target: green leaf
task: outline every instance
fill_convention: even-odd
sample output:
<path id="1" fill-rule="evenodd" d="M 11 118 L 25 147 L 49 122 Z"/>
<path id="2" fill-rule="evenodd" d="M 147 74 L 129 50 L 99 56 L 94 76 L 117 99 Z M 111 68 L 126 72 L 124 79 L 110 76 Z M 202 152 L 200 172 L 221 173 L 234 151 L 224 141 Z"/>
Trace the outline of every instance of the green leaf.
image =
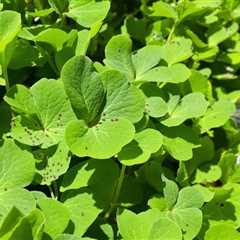
<path id="1" fill-rule="evenodd" d="M 220 127 L 226 123 L 234 112 L 235 111 L 235 107 L 233 103 L 229 101 L 224 99 L 220 99 L 220 100 L 216 102 L 209 108 L 204 116 L 200 119 L 199 124 L 201 128 L 201 132 L 203 133 L 206 132 L 211 129 L 214 128 Z"/>
<path id="2" fill-rule="evenodd" d="M 150 210 L 136 214 L 135 213 L 128 210 L 124 210 L 124 211 L 121 215 L 117 216 L 117 220 L 118 226 L 120 233 L 124 240 L 150 239 L 150 236 L 152 228 L 155 222 L 156 222 L 160 219 L 161 215 L 161 214 L 158 210 L 154 209 L 155 210 Z"/>
<path id="3" fill-rule="evenodd" d="M 202 211 L 196 208 L 177 209 L 179 208 L 172 210 L 172 214 L 173 218 L 183 231 L 183 236 L 184 240 L 191 240 L 195 238 L 193 237 L 196 237 L 200 230 L 202 225 Z"/>
<path id="4" fill-rule="evenodd" d="M 12 108 L 12 109 L 18 113 L 22 114 L 33 115 L 37 112 L 36 111 L 34 103 L 32 100 L 32 95 L 28 88 L 23 85 L 19 85 L 16 85 L 11 88 L 10 89 L 4 99 Z"/>
<path id="5" fill-rule="evenodd" d="M 70 214 L 68 208 L 62 203 L 57 201 L 57 200 L 46 198 L 41 198 L 43 199 L 39 199 L 37 203 L 39 207 L 42 211 L 46 219 L 46 222 L 44 228 L 44 232 L 46 233 L 53 238 L 62 233 L 63 233 L 67 226 L 69 222 L 70 218 Z"/>
<path id="6" fill-rule="evenodd" d="M 139 50 L 132 56 L 132 60 L 135 70 L 136 74 L 135 78 L 137 79 L 141 79 L 141 76 L 148 71 L 158 64 L 161 58 L 161 47 L 156 45 L 147 45 Z"/>
<path id="7" fill-rule="evenodd" d="M 127 119 L 133 123 L 140 121 L 143 116 L 144 106 L 145 106 L 144 97 L 141 91 L 136 87 L 129 84 L 125 76 L 119 72 L 111 70 L 104 72 L 100 75 L 106 89 L 107 93 L 106 98 L 106 103 L 102 115 L 102 120 L 105 119 L 118 118 L 123 118 Z"/>
<path id="8" fill-rule="evenodd" d="M 218 45 L 220 43 L 230 37 L 235 33 L 237 32 L 239 27 L 237 23 L 235 21 L 231 26 L 227 28 L 223 27 L 222 28 L 211 35 L 210 35 L 208 39 L 208 43 L 209 47 L 213 47 Z"/>
<path id="9" fill-rule="evenodd" d="M 95 206 L 95 202 L 91 196 L 91 194 L 78 192 L 78 194 L 72 196 L 70 195 L 64 203 L 65 206 L 69 209 L 70 213 L 70 218 L 74 225 L 74 234 L 81 236 L 85 233 L 88 228 L 94 221 L 97 217 L 98 215 L 101 211 L 101 209 L 99 209 Z"/>
<path id="10" fill-rule="evenodd" d="M 38 240 L 42 239 L 43 230 L 44 222 L 45 224 L 45 219 L 43 214 L 40 210 L 36 209 L 35 209 L 27 216 L 26 216 L 23 218 L 21 220 L 14 230 L 14 232 L 12 233 L 10 238 L 6 238 L 9 239 L 13 240 L 16 239 L 31 239 Z"/>
<path id="11" fill-rule="evenodd" d="M 150 158 L 152 153 L 154 153 L 158 151 L 162 145 L 163 139 L 162 135 L 157 131 L 149 128 L 137 133 L 136 134 L 133 141 L 128 144 L 128 145 L 124 146 L 120 152 L 118 154 L 118 158 L 123 165 L 130 166 L 138 164 L 141 164 L 145 162 Z"/>
<path id="12" fill-rule="evenodd" d="M 136 214 L 128 210 L 124 210 L 124 212 L 119 216 L 117 218 L 118 225 L 120 233 L 124 240 L 131 240 L 144 239 L 148 240 L 155 239 L 163 240 L 166 239 L 177 240 L 181 240 L 182 236 L 180 228 L 171 220 L 163 215 L 156 209 L 152 209 L 147 211 Z"/>
<path id="13" fill-rule="evenodd" d="M 181 240 L 182 238 L 182 234 L 181 230 L 177 224 L 169 218 L 167 217 L 162 217 L 155 223 L 154 223 L 153 227 L 152 227 L 150 235 L 149 240 L 154 239 L 165 240 L 163 239 L 174 240 Z"/>
<path id="14" fill-rule="evenodd" d="M 240 234 L 236 229 L 234 225 L 227 223 L 219 223 L 219 224 L 212 226 L 208 229 L 205 235 L 205 238 L 203 239 L 210 240 L 217 240 L 221 238 L 223 238 L 227 236 L 230 239 L 239 240 L 240 238 Z"/>
<path id="15" fill-rule="evenodd" d="M 150 97 L 148 98 L 147 98 L 145 102 L 146 102 L 145 107 L 147 113 L 150 117 L 157 118 L 164 116 L 168 111 L 168 106 L 166 102 L 160 97 Z"/>
<path id="16" fill-rule="evenodd" d="M 220 167 L 216 165 L 213 165 L 209 166 L 204 166 L 198 169 L 197 170 L 195 176 L 194 183 L 203 183 L 203 184 L 216 182 L 218 180 L 221 178 L 222 172 Z"/>
<path id="17" fill-rule="evenodd" d="M 163 190 L 164 198 L 165 199 L 166 199 L 169 210 L 170 209 L 174 206 L 177 200 L 179 191 L 177 184 L 175 182 L 168 179 L 163 175 L 162 174 L 162 179 L 165 184 L 165 186 Z"/>
<path id="18" fill-rule="evenodd" d="M 36 202 L 31 192 L 28 191 L 24 189 L 18 188 L 12 188 L 6 191 L 1 191 L 0 194 L 0 207 L 1 205 L 0 211 L 0 215 L 5 215 L 9 212 L 12 207 L 16 207 L 18 209 L 24 214 L 29 214 L 36 206 Z"/>
<path id="19" fill-rule="evenodd" d="M 20 221 L 23 217 L 23 214 L 16 208 L 14 207 L 10 209 L 10 210 L 0 223 L 1 223 L 0 228 L 0 235 L 1 239 L 5 240 L 8 238 L 9 240 L 9 238 L 12 233 L 16 228 L 18 225 Z"/>
<path id="20" fill-rule="evenodd" d="M 54 12 L 54 9 L 52 8 L 47 8 L 49 9 L 37 10 L 34 12 L 28 12 L 28 15 L 34 17 L 45 17 L 49 15 L 53 12 Z"/>
<path id="21" fill-rule="evenodd" d="M 37 169 L 37 173 L 41 176 L 40 183 L 40 184 L 45 185 L 45 184 L 50 186 L 52 182 L 56 180 L 67 171 L 70 163 L 69 149 L 64 141 L 62 141 L 57 145 L 47 149 L 40 149 L 33 152 L 34 153 L 34 157 L 37 159 L 37 163 L 36 167 Z"/>
<path id="22" fill-rule="evenodd" d="M 68 6 L 68 0 L 48 0 L 49 5 L 59 14 L 63 13 L 66 9 Z"/>
<path id="23" fill-rule="evenodd" d="M 37 48 L 34 46 L 33 46 L 27 41 L 21 39 L 21 40 L 16 41 L 16 47 L 14 52 L 13 53 L 11 60 L 9 64 L 9 68 L 12 69 L 20 69 L 26 67 L 30 67 L 34 66 L 38 64 L 39 53 Z M 22 57 L 25 56 L 24 58 Z"/>
<path id="24" fill-rule="evenodd" d="M 105 58 L 104 62 L 109 68 L 115 69 L 126 74 L 130 80 L 134 79 L 135 72 L 134 71 L 133 64 L 131 56 L 132 46 L 132 42 L 130 38 L 126 35 L 117 35 L 113 37 L 112 37 L 108 43 L 107 44 L 105 50 L 105 54 L 106 60 Z"/>
<path id="25" fill-rule="evenodd" d="M 191 57 L 193 53 L 192 50 L 192 44 L 191 40 L 184 38 L 179 37 L 181 38 L 176 38 L 169 43 L 165 44 L 161 49 L 161 53 L 160 51 L 161 56 L 168 64 L 170 66 L 177 63 L 181 62 Z"/>
<path id="26" fill-rule="evenodd" d="M 136 81 L 143 82 L 148 82 L 167 83 L 172 83 L 176 84 L 184 82 L 190 77 L 191 73 L 190 70 L 183 64 L 179 63 L 168 67 L 164 66 L 154 67 L 156 68 L 154 68 L 142 75 L 141 79 L 139 79 Z"/>
<path id="27" fill-rule="evenodd" d="M 62 30 L 61 30 L 57 28 L 50 28 L 42 31 L 36 36 L 34 38 L 35 41 L 40 42 L 46 43 L 52 46 L 56 51 L 60 51 L 63 47 L 63 44 L 67 41 L 68 37 L 68 34 Z"/>
<path id="28" fill-rule="evenodd" d="M 69 8 L 69 12 L 65 13 L 66 16 L 73 19 L 80 25 L 84 27 L 90 27 L 94 24 L 98 22 L 103 21 L 109 11 L 110 5 L 109 1 L 103 1 L 99 2 L 91 1 L 83 2 L 82 1 L 78 2 L 74 1 L 70 1 Z"/>
<path id="29" fill-rule="evenodd" d="M 5 101 L 13 107 L 17 112 L 21 114 L 15 117 L 12 124 L 12 134 L 13 138 L 22 143 L 33 146 L 41 145 L 43 148 L 47 148 L 56 144 L 62 141 L 66 124 L 71 120 L 76 119 L 71 108 L 70 103 L 64 91 L 62 82 L 54 80 L 42 79 L 32 86 L 29 90 L 23 87 L 13 87 L 13 90 L 5 97 Z M 28 115 L 33 112 L 35 114 Z M 23 115 L 20 113 L 26 113 Z"/>
<path id="30" fill-rule="evenodd" d="M 21 26 L 21 17 L 19 13 L 13 11 L 7 10 L 0 12 L 0 26 L 1 24 L 0 33 L 0 63 L 5 69 L 7 64 L 6 59 L 6 49 L 9 45 L 16 37 L 19 32 L 20 32 Z"/>
<path id="31" fill-rule="evenodd" d="M 85 237 L 81 237 L 76 235 L 68 234 L 63 234 L 59 236 L 54 240 L 92 240 L 92 238 Z"/>
<path id="32" fill-rule="evenodd" d="M 133 126 L 128 120 L 124 119 L 106 119 L 103 121 L 101 121 L 96 125 L 90 128 L 86 124 L 83 120 L 77 120 L 70 122 L 66 128 L 66 133 L 65 135 L 66 141 L 71 151 L 78 156 L 82 157 L 85 156 L 89 156 L 94 158 L 101 159 L 109 158 L 120 152 L 121 148 L 125 145 L 129 143 L 134 137 L 134 133 L 135 131 Z"/>
<path id="33" fill-rule="evenodd" d="M 182 98 L 180 104 L 176 106 L 173 112 L 171 112 L 169 117 L 165 120 L 161 121 L 161 123 L 169 127 L 176 126 L 177 126 L 181 124 L 188 119 L 197 118 L 198 118 L 204 115 L 207 109 L 208 105 L 208 101 L 207 101 L 202 93 L 190 93 Z"/>
<path id="34" fill-rule="evenodd" d="M 64 66 L 61 73 L 61 78 L 64 84 L 65 89 L 68 96 L 70 100 L 75 112 L 79 118 L 85 119 L 86 121 L 90 122 L 94 120 L 98 114 L 103 103 L 105 94 L 102 82 L 99 76 L 94 72 L 93 65 L 90 59 L 86 57 L 82 56 L 77 56 L 70 59 Z"/>
<path id="35" fill-rule="evenodd" d="M 192 70 L 192 73 L 189 79 L 190 84 L 193 92 L 200 92 L 206 95 L 208 93 L 210 86 L 209 88 L 209 83 L 207 77 L 202 74 L 201 72 L 194 70 Z"/>
<path id="36" fill-rule="evenodd" d="M 35 161 L 32 155 L 28 151 L 24 150 L 19 147 L 11 140 L 5 140 L 3 144 L 0 148 L 0 193 L 12 188 L 17 187 L 24 187 L 28 185 L 32 182 L 35 171 Z"/>
<path id="37" fill-rule="evenodd" d="M 164 136 L 163 144 L 168 153 L 174 158 L 180 161 L 185 161 L 190 160 L 193 156 L 193 149 L 199 147 L 199 140 L 197 134 L 189 127 L 187 127 L 183 125 L 180 125 L 182 126 L 167 128 L 161 128 L 160 131 Z"/>
<path id="38" fill-rule="evenodd" d="M 120 172 L 117 164 L 114 160 L 108 159 L 99 161 L 98 159 L 91 159 L 83 163 L 78 164 L 72 168 L 64 175 L 60 190 L 65 193 L 68 190 L 80 189 L 88 186 L 88 190 L 93 194 L 94 198 L 97 202 L 97 205 L 103 208 L 109 207 L 109 204 L 112 199 L 116 184 L 118 180 Z M 101 181 L 98 180 L 101 179 Z"/>
<path id="39" fill-rule="evenodd" d="M 201 208 L 204 202 L 204 200 L 202 194 L 196 189 L 192 187 L 184 187 L 179 193 L 176 205 L 175 204 L 175 208 L 181 209 L 188 208 Z"/>
<path id="40" fill-rule="evenodd" d="M 159 2 L 154 2 L 151 10 L 154 11 L 151 14 L 151 16 L 158 17 L 164 17 L 176 19 L 178 18 L 177 12 L 175 10 L 171 5 L 162 1 L 157 1 Z"/>

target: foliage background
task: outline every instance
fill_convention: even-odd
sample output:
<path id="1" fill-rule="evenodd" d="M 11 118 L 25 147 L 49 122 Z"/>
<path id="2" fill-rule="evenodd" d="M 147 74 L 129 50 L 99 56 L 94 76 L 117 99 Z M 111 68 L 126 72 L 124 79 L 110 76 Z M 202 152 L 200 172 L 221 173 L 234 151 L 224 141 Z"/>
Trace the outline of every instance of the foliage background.
<path id="1" fill-rule="evenodd" d="M 163 240 L 220 239 L 235 240 L 240 239 L 240 205 L 239 201 L 240 191 L 240 132 L 240 84 L 239 77 L 240 55 L 240 36 L 239 32 L 240 4 L 238 0 L 182 0 L 178 1 L 122 0 L 103 1 L 85 0 L 1 0 L 0 5 L 0 135 L 1 139 L 0 156 L 0 240 L 66 240 L 90 239 Z"/>

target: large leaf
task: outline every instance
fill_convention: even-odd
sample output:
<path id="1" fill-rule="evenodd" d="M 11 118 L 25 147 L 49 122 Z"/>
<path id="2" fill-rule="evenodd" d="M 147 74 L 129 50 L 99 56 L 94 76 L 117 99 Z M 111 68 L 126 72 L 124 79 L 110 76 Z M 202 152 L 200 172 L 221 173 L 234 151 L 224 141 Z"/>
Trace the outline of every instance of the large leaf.
<path id="1" fill-rule="evenodd" d="M 100 206 L 104 208 L 109 206 L 109 204 L 112 199 L 116 184 L 120 173 L 119 168 L 116 162 L 110 159 L 103 160 L 99 161 L 98 159 L 91 159 L 87 161 L 76 165 L 72 168 L 64 175 L 60 190 L 65 193 L 68 190 L 76 190 L 82 188 L 88 187 L 89 191 L 91 191 L 95 200 L 96 200 L 98 206 Z M 98 180 L 101 179 L 101 181 Z"/>
<path id="2" fill-rule="evenodd" d="M 14 87 L 4 99 L 20 114 L 14 118 L 12 126 L 12 136 L 18 141 L 25 144 L 33 146 L 41 145 L 43 148 L 47 148 L 58 143 L 62 140 L 64 134 L 65 126 L 69 121 L 75 119 L 74 113 L 71 108 L 70 103 L 64 91 L 62 82 L 55 80 L 42 79 L 32 86 L 29 90 L 19 86 Z M 33 112 L 35 114 L 28 115 Z M 24 115 L 20 113 L 25 113 Z"/>
<path id="3" fill-rule="evenodd" d="M 69 222 L 70 218 L 70 214 L 68 208 L 61 203 L 56 200 L 47 198 L 43 198 L 38 200 L 38 205 L 39 207 L 42 211 L 46 219 L 46 222 L 44 228 L 44 232 L 46 233 L 53 238 L 62 233 L 63 233 L 67 226 Z"/>
<path id="4" fill-rule="evenodd" d="M 0 64 L 5 68 L 8 63 L 6 57 L 6 49 L 13 40 L 15 39 L 21 28 L 21 17 L 19 13 L 12 11 L 6 10 L 0 12 L 0 26 L 1 24 L 0 33 Z"/>
<path id="5" fill-rule="evenodd" d="M 14 207 L 15 207 L 20 210 L 23 214 L 27 214 L 31 212 L 36 206 L 36 202 L 34 198 L 32 193 L 24 189 L 18 188 L 12 188 L 6 191 L 1 191 L 0 194 L 0 207 L 1 205 L 0 211 L 0 215 L 6 215 L 11 208 Z"/>
<path id="6" fill-rule="evenodd" d="M 66 14 L 69 17 L 73 19 L 79 24 L 82 26 L 86 27 L 90 27 L 94 24 L 98 22 L 103 21 L 109 11 L 110 5 L 109 1 L 103 1 L 99 2 L 91 1 L 83 2 L 85 1 L 70 1 L 69 10 Z"/>
<path id="7" fill-rule="evenodd" d="M 85 156 L 89 156 L 95 158 L 102 159 L 109 158 L 116 154 L 120 151 L 122 147 L 131 141 L 134 137 L 134 133 L 135 131 L 133 126 L 128 120 L 124 119 L 106 119 L 100 122 L 96 125 L 90 128 L 86 124 L 83 120 L 76 120 L 69 123 L 66 129 L 66 141 L 71 151 L 75 154 L 81 157 Z"/>
<path id="8" fill-rule="evenodd" d="M 75 195 L 73 191 L 74 196 L 68 196 L 66 201 L 64 201 L 64 205 L 69 209 L 70 213 L 70 218 L 74 225 L 74 234 L 81 236 L 82 236 L 94 221 L 97 217 L 101 210 L 95 206 L 95 202 L 92 198 L 90 194 L 87 193 L 83 193 L 79 192 Z"/>
<path id="9" fill-rule="evenodd" d="M 90 59 L 86 57 L 81 56 L 77 56 L 70 59 L 64 66 L 61 73 L 61 78 L 63 81 L 66 92 L 76 113 L 79 118 L 83 118 L 87 121 L 91 121 L 94 120 L 99 112 L 104 100 L 104 90 L 103 85 L 98 75 L 94 71 L 92 63 Z"/>

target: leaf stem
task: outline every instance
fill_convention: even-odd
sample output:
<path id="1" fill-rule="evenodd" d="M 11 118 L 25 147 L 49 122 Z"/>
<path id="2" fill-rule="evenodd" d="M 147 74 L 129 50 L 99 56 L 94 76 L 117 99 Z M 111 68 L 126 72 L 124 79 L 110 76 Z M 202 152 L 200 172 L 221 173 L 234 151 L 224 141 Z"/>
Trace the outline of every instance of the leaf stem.
<path id="1" fill-rule="evenodd" d="M 59 195 L 58 186 L 56 181 L 54 181 L 53 184 L 54 194 L 56 199 L 59 199 Z"/>
<path id="2" fill-rule="evenodd" d="M 10 87 L 9 79 L 8 78 L 8 74 L 7 67 L 3 66 L 2 68 L 3 72 L 3 76 L 5 80 L 5 85 L 6 91 L 7 93 Z"/>
<path id="3" fill-rule="evenodd" d="M 124 178 L 125 174 L 126 166 L 122 165 L 122 166 L 120 174 L 116 188 L 116 190 L 115 190 L 112 202 L 111 202 L 109 210 L 107 211 L 104 217 L 105 219 L 109 218 L 110 215 L 117 205 L 121 191 Z"/>
<path id="4" fill-rule="evenodd" d="M 166 43 L 168 44 L 171 40 L 174 33 L 177 25 L 176 22 L 175 22 L 172 27 L 167 39 Z"/>
<path id="5" fill-rule="evenodd" d="M 51 186 L 50 185 L 48 186 L 50 194 L 52 199 L 56 199 L 55 198 L 54 192 Z"/>

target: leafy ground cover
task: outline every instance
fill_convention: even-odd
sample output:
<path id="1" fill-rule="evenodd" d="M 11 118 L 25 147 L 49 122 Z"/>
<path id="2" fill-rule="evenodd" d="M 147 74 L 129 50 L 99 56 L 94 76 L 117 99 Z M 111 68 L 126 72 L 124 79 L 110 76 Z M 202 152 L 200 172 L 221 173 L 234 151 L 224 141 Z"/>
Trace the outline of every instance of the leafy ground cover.
<path id="1" fill-rule="evenodd" d="M 238 0 L 167 0 L 163 1 L 141 0 L 95 0 L 1 0 L 0 5 L 0 220 L 0 240 L 78 240 L 82 239 L 119 240 L 240 240 L 240 80 L 239 76 L 240 58 L 240 4 Z"/>

